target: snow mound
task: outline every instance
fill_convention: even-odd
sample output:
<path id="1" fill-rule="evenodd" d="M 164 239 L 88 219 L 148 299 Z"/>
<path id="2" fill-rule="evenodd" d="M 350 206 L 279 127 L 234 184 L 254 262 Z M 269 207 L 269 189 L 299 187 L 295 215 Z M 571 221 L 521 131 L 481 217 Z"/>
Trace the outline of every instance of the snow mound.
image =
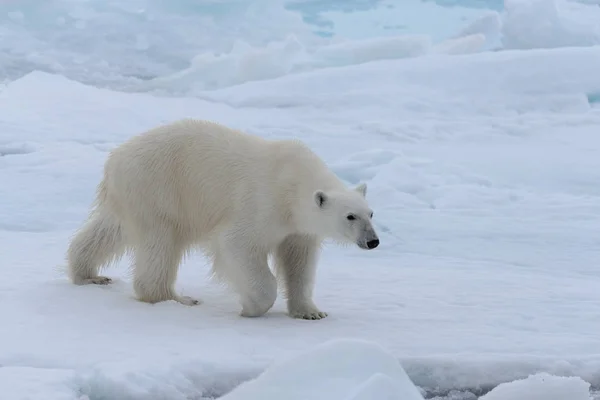
<path id="1" fill-rule="evenodd" d="M 365 400 L 369 399 L 392 400 L 423 400 L 419 390 L 411 381 L 395 357 L 375 343 L 363 340 L 347 339 L 338 339 L 316 346 L 312 349 L 294 357 L 275 363 L 256 379 L 244 383 L 221 399 L 226 400 L 269 400 L 274 399 L 302 400 L 306 399 L 317 400 Z"/>
<path id="2" fill-rule="evenodd" d="M 594 46 L 600 44 L 600 7 L 596 4 L 586 4 L 563 0 L 506 0 L 502 31 L 502 44 L 505 49 L 521 49 Z"/>
<path id="3" fill-rule="evenodd" d="M 577 377 L 561 377 L 550 375 L 546 373 L 539 373 L 528 377 L 528 378 L 499 385 L 490 392 L 479 399 L 482 400 L 584 400 L 590 400 L 590 384 Z"/>
<path id="4" fill-rule="evenodd" d="M 470 33 L 443 41 L 434 45 L 429 35 L 405 35 L 338 42 L 314 48 L 307 47 L 293 35 L 288 36 L 284 41 L 271 43 L 264 47 L 254 47 L 237 40 L 230 52 L 221 54 L 203 53 L 193 58 L 189 67 L 175 73 L 162 76 L 130 86 L 128 90 L 141 91 L 157 91 L 170 94 L 188 94 L 197 91 L 217 89 L 254 81 L 273 79 L 296 73 L 327 68 L 336 68 L 383 60 L 394 60 L 418 57 L 430 54 L 460 55 L 482 51 L 487 43 L 484 32 Z"/>

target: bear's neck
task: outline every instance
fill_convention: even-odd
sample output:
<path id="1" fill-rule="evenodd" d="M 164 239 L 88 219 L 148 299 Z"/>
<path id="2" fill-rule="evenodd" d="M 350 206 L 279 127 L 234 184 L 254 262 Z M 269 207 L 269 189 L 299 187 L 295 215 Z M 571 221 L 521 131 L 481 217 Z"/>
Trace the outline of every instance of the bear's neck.
<path id="1" fill-rule="evenodd" d="M 322 176 L 316 176 L 307 183 L 295 185 L 294 189 L 288 192 L 287 204 L 289 205 L 287 209 L 290 214 L 292 222 L 292 227 L 300 233 L 317 236 L 322 236 L 323 232 L 320 228 L 322 216 L 322 212 L 318 207 L 315 200 L 315 192 L 320 190 L 326 193 L 330 193 L 347 190 L 345 186 L 336 176 L 331 173 L 327 173 Z"/>

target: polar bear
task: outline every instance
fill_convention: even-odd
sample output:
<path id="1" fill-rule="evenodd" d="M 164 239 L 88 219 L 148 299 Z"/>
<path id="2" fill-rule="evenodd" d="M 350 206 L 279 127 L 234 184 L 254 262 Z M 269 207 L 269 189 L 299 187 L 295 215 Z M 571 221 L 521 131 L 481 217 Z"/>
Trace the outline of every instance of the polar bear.
<path id="1" fill-rule="evenodd" d="M 69 277 L 74 284 L 108 284 L 112 279 L 98 274 L 100 268 L 115 261 L 129 251 L 133 254 L 133 287 L 138 300 L 150 303 L 173 300 L 186 305 L 200 304 L 200 300 L 176 294 L 174 286 L 182 257 L 196 246 L 202 249 L 212 262 L 213 275 L 225 281 L 238 295 L 244 318 L 264 315 L 273 305 L 277 296 L 277 280 L 281 282 L 286 296 L 289 315 L 294 318 L 321 319 L 328 315 L 316 306 L 312 297 L 318 255 L 322 241 L 329 239 L 339 243 L 352 243 L 363 249 L 375 249 L 380 241 L 371 221 L 373 213 L 366 199 L 367 184 L 347 188 L 315 153 L 298 140 L 268 140 L 209 121 L 185 119 L 160 126 L 132 138 L 112 151 L 105 164 L 103 178 L 97 188 L 95 203 L 87 221 L 71 241 L 67 254 Z M 268 265 L 268 256 L 273 256 L 275 277 Z"/>

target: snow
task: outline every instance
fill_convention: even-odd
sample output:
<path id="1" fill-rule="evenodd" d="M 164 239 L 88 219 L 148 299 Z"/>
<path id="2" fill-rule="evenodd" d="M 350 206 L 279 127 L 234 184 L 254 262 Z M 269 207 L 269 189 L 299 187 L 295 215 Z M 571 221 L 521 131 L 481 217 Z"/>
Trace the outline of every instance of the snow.
<path id="1" fill-rule="evenodd" d="M 328 68 L 381 59 L 416 57 L 428 54 L 461 54 L 501 49 L 524 49 L 600 45 L 600 9 L 596 0 L 505 0 L 505 8 L 497 7 L 498 0 L 479 1 L 484 7 L 473 8 L 463 1 L 454 1 L 451 7 L 441 7 L 432 1 L 410 0 L 347 1 L 273 0 L 204 2 L 151 0 L 112 1 L 98 0 L 79 1 L 59 0 L 39 4 L 33 0 L 0 1 L 0 53 L 0 81 L 13 80 L 33 71 L 43 71 L 62 75 L 92 85 L 131 91 L 152 91 L 163 94 L 190 94 L 197 90 L 216 89 L 249 81 L 275 78 L 312 69 Z M 182 78 L 195 82 L 190 92 L 183 84 Z M 313 7 L 321 10 L 316 16 Z"/>
<path id="2" fill-rule="evenodd" d="M 43 399 L 47 398 L 53 400 L 69 400 L 78 399 L 74 392 L 73 388 L 66 384 L 75 377 L 73 371 L 50 368 L 38 369 L 40 368 L 3 366 L 0 369 L 0 388 L 2 389 L 3 397 L 12 400 L 24 400 Z"/>
<path id="3" fill-rule="evenodd" d="M 2 130 L 1 186 L 0 251 L 10 271 L 0 285 L 3 342 L 11 344 L 0 353 L 1 374 L 19 366 L 26 379 L 48 379 L 56 369 L 75 372 L 77 385 L 64 372 L 56 378 L 92 397 L 96 391 L 117 391 L 127 398 L 195 396 L 228 389 L 260 372 L 275 356 L 313 346 L 335 337 L 351 336 L 378 342 L 399 358 L 414 384 L 434 390 L 483 387 L 517 379 L 541 370 L 558 375 L 575 375 L 597 386 L 600 357 L 589 350 L 599 348 L 597 278 L 592 269 L 597 258 L 600 202 L 597 186 L 599 141 L 595 139 L 600 113 L 586 103 L 586 93 L 600 89 L 595 73 L 600 66 L 597 48 L 491 53 L 458 57 L 441 56 L 374 63 L 307 73 L 205 93 L 206 99 L 164 98 L 98 89 L 44 73 L 33 73 L 8 85 L 0 94 Z M 60 271 L 69 237 L 85 217 L 108 150 L 131 135 L 162 122 L 186 116 L 209 118 L 270 137 L 303 137 L 347 182 L 367 181 L 382 244 L 376 255 L 352 249 L 326 248 L 318 275 L 317 301 L 331 316 L 321 322 L 289 320 L 281 299 L 267 317 L 255 320 L 240 319 L 235 298 L 206 279 L 208 268 L 200 253 L 184 263 L 177 288 L 205 300 L 197 309 L 166 303 L 150 306 L 133 301 L 125 260 L 108 274 L 119 279 L 110 287 L 71 286 Z"/>
<path id="4" fill-rule="evenodd" d="M 288 37 L 284 42 L 271 45 L 266 48 L 253 48 L 240 42 L 235 44 L 231 53 L 218 56 L 204 54 L 194 57 L 190 67 L 171 75 L 155 78 L 130 89 L 141 91 L 165 89 L 172 94 L 175 90 L 183 95 L 199 91 L 226 87 L 252 81 L 271 79 L 302 71 L 334 67 L 355 65 L 377 60 L 410 58 L 435 52 L 441 54 L 462 54 L 475 52 L 484 47 L 485 37 L 479 33 L 448 40 L 433 46 L 429 37 L 425 35 L 410 35 L 371 39 L 365 39 L 322 46 L 311 53 L 293 36 Z"/>
<path id="5" fill-rule="evenodd" d="M 515 400 L 519 399 L 536 400 L 560 400 L 564 399 L 581 400 L 589 400 L 589 384 L 577 377 L 558 377 L 549 375 L 545 373 L 540 373 L 528 377 L 528 378 L 509 383 L 500 385 L 484 396 L 480 400 Z"/>
<path id="6" fill-rule="evenodd" d="M 583 400 L 595 397 L 600 386 L 600 328 L 597 262 L 600 256 L 600 139 L 600 51 L 597 2 L 511 0 L 503 9 L 447 8 L 431 3 L 385 1 L 351 13 L 332 9 L 320 15 L 336 23 L 331 37 L 319 36 L 294 13 L 276 1 L 196 5 L 211 17 L 183 2 L 78 2 L 59 0 L 42 5 L 11 1 L 0 2 L 0 58 L 0 168 L 0 261 L 4 277 L 0 282 L 0 398 L 10 400 L 135 400 L 311 398 L 317 400 L 417 399 L 454 400 Z M 312 147 L 349 185 L 365 181 L 382 244 L 373 252 L 326 246 L 317 275 L 316 303 L 330 315 L 319 322 L 289 319 L 282 298 L 264 318 L 242 319 L 234 295 L 208 279 L 209 265 L 199 252 L 182 264 L 177 289 L 204 301 L 199 307 L 184 307 L 171 301 L 149 306 L 134 300 L 127 258 L 105 272 L 116 281 L 108 287 L 70 285 L 64 274 L 65 252 L 72 234 L 85 220 L 109 151 L 131 136 L 155 125 L 185 117 L 207 118 L 269 138 L 299 137 Z M 407 28 L 384 29 L 395 18 Z M 258 29 L 257 20 L 270 23 Z"/>
<path id="7" fill-rule="evenodd" d="M 330 341 L 284 361 L 276 362 L 257 378 L 241 384 L 230 393 L 222 397 L 223 400 L 256 399 L 266 400 L 288 398 L 292 400 L 299 399 L 329 400 L 333 399 L 356 400 L 424 400 L 421 392 L 411 381 L 402 367 L 392 355 L 374 343 L 368 341 L 343 339 Z M 539 373 L 508 383 L 502 383 L 488 393 L 480 397 L 480 400 L 589 400 L 590 384 L 577 377 L 564 377 L 554 376 L 547 373 Z"/>
<path id="8" fill-rule="evenodd" d="M 393 356 L 374 343 L 357 340 L 338 340 L 325 343 L 299 355 L 274 364 L 256 379 L 242 384 L 227 395 L 222 400 L 267 399 L 289 398 L 291 400 L 313 399 L 318 400 L 340 399 L 351 400 L 376 399 L 397 400 L 424 400 L 419 391 L 410 380 L 401 366 Z"/>
<path id="9" fill-rule="evenodd" d="M 505 0 L 506 13 L 502 30 L 503 37 L 502 41 L 504 48 L 513 49 L 545 48 L 600 45 L 600 4 L 589 4 L 563 0 Z"/>

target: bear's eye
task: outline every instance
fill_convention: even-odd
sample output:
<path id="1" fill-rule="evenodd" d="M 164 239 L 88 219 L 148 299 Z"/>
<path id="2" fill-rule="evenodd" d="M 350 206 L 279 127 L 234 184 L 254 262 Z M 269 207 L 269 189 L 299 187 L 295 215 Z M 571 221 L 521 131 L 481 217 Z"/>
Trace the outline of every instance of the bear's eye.
<path id="1" fill-rule="evenodd" d="M 347 220 L 350 220 L 351 221 L 356 219 L 355 215 L 351 214 L 347 215 Z"/>
<path id="2" fill-rule="evenodd" d="M 373 216 L 373 212 L 370 213 L 370 217 L 372 220 Z"/>

